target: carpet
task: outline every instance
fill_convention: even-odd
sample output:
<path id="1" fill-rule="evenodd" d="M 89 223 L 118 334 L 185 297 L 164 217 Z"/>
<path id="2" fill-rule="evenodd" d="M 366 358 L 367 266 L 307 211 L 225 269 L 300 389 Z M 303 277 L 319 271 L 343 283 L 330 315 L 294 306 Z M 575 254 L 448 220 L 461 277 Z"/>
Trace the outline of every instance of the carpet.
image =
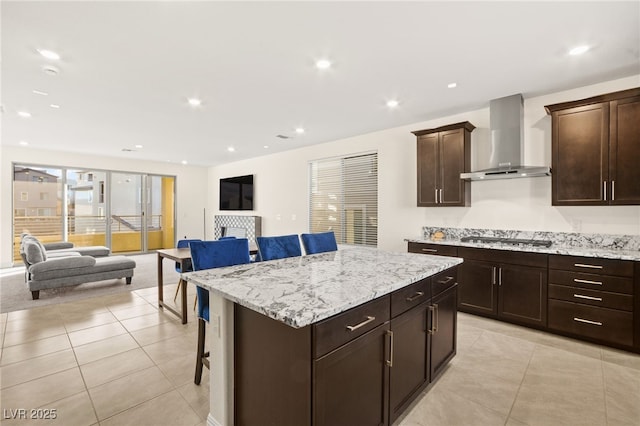
<path id="1" fill-rule="evenodd" d="M 125 285 L 125 279 L 116 279 L 87 283 L 55 289 L 41 290 L 39 300 L 32 300 L 31 294 L 24 280 L 24 267 L 19 267 L 0 269 L 0 313 L 3 313 L 61 303 L 106 295 L 119 293 L 157 286 L 157 255 L 153 253 L 128 256 L 137 262 L 131 285 Z M 163 273 L 165 286 L 178 283 L 179 275 L 174 268 L 174 263 L 168 260 L 163 260 Z M 173 299 L 172 291 L 165 291 L 165 300 Z"/>

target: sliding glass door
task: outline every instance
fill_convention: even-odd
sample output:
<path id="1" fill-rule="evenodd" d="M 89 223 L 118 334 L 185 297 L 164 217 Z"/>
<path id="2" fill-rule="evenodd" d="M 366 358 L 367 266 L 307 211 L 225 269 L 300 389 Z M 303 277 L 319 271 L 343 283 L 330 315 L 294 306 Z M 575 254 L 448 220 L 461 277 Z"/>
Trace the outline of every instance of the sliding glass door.
<path id="1" fill-rule="evenodd" d="M 111 248 L 112 253 L 132 253 L 175 247 L 175 177 L 111 171 L 62 167 L 61 168 L 14 164 L 13 226 L 14 234 L 14 259 L 19 260 L 20 233 L 29 232 L 44 242 L 69 241 L 79 246 L 104 245 Z"/>

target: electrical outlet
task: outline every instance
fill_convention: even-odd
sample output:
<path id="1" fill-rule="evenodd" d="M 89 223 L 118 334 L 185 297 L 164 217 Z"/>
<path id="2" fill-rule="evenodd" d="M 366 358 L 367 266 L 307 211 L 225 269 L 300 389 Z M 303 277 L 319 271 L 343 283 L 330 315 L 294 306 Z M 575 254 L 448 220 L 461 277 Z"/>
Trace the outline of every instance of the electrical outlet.
<path id="1" fill-rule="evenodd" d="M 297 217 L 297 216 L 296 214 L 292 214 L 291 216 L 291 220 L 294 221 L 296 221 Z"/>

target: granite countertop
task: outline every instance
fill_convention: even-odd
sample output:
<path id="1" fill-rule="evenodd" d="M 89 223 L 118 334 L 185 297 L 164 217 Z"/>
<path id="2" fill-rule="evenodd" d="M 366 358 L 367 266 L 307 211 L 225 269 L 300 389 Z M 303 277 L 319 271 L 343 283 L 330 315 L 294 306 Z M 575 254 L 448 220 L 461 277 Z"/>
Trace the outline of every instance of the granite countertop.
<path id="1" fill-rule="evenodd" d="M 296 328 L 307 326 L 389 293 L 454 266 L 463 262 L 461 258 L 385 251 L 374 248 L 340 245 L 338 251 L 193 272 L 182 274 L 184 279 L 218 294 L 227 299 Z"/>
<path id="2" fill-rule="evenodd" d="M 407 238 L 406 241 L 422 243 L 436 244 L 515 251 L 531 252 L 623 260 L 640 261 L 640 235 L 595 234 L 570 232 L 513 230 L 474 228 L 459 228 L 424 226 L 422 230 L 422 236 L 415 238 Z M 542 240 L 551 241 L 551 247 L 492 243 L 464 242 L 460 238 L 477 236 L 526 240 Z M 444 235 L 444 239 L 432 239 L 432 235 Z"/>

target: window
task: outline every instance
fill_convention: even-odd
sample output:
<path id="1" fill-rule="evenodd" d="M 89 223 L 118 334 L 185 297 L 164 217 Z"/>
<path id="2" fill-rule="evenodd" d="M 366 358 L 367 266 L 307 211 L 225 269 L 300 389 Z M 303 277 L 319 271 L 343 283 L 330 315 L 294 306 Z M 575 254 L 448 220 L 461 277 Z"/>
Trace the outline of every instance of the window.
<path id="1" fill-rule="evenodd" d="M 28 201 L 28 192 L 21 192 L 20 195 L 20 200 L 23 201 Z"/>
<path id="2" fill-rule="evenodd" d="M 14 216 L 19 217 L 25 217 L 26 215 L 26 209 L 24 208 L 18 208 L 14 209 Z"/>
<path id="3" fill-rule="evenodd" d="M 47 192 L 40 192 L 40 199 L 41 201 L 45 201 L 49 200 L 49 193 Z"/>
<path id="4" fill-rule="evenodd" d="M 52 209 L 50 208 L 37 208 L 37 216 L 53 216 L 52 213 Z"/>
<path id="5" fill-rule="evenodd" d="M 378 211 L 377 190 L 378 186 L 377 163 L 377 153 L 369 153 L 314 161 L 310 162 L 310 197 L 309 201 L 310 223 L 310 232 L 317 232 L 334 231 L 338 243 L 355 244 L 377 246 L 377 219 Z"/>

